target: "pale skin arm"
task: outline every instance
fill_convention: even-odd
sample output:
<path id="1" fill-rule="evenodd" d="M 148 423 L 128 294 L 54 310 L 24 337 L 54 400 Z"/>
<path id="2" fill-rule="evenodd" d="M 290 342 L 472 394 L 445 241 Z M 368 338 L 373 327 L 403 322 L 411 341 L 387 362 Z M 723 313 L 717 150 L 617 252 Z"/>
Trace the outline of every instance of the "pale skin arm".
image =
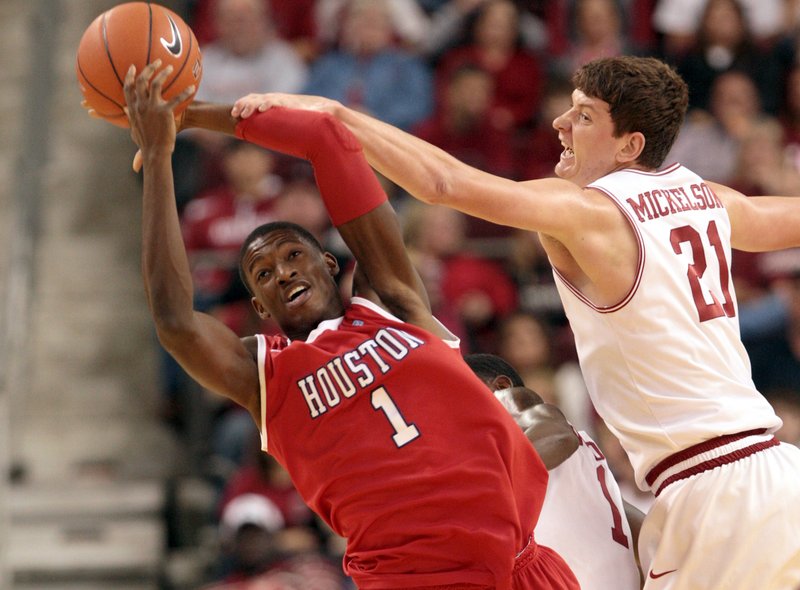
<path id="1" fill-rule="evenodd" d="M 709 182 L 708 184 L 723 203 L 728 213 L 732 225 L 731 246 L 742 251 L 762 252 L 800 246 L 800 200 L 794 197 L 778 196 L 760 196 L 748 197 L 726 186 Z"/>
<path id="2" fill-rule="evenodd" d="M 517 182 L 493 175 L 464 164 L 444 151 L 410 134 L 367 115 L 345 107 L 336 101 L 320 97 L 283 94 L 252 94 L 237 100 L 231 114 L 245 118 L 254 112 L 276 106 L 328 112 L 344 123 L 359 140 L 371 166 L 423 202 L 444 205 L 495 223 L 539 232 L 552 264 L 588 296 L 600 304 L 615 303 L 633 283 L 636 247 L 632 231 L 618 209 L 608 198 L 593 190 L 584 190 L 565 180 L 551 179 Z"/>

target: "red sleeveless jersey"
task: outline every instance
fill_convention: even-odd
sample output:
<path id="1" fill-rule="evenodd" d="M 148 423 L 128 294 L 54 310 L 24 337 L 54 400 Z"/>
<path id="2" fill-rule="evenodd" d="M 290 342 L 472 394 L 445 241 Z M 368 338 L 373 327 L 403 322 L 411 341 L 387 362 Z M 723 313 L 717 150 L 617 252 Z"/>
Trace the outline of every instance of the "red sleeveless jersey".
<path id="1" fill-rule="evenodd" d="M 356 297 L 342 318 L 322 322 L 306 341 L 288 342 L 284 338 L 260 337 L 260 368 L 262 372 L 262 440 L 264 447 L 286 468 L 304 499 L 336 533 L 348 539 L 343 568 L 363 590 L 468 583 L 509 588 L 515 555 L 528 543 L 543 502 L 548 475 L 546 469 L 524 434 L 462 359 L 456 342 L 448 343 L 421 328 L 403 322 L 366 300 Z"/>

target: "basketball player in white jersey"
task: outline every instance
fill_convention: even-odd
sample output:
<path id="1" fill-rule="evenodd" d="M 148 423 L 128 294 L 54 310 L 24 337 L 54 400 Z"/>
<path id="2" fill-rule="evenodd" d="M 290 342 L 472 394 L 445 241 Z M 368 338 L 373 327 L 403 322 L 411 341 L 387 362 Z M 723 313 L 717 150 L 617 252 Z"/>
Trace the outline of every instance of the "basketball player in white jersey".
<path id="1" fill-rule="evenodd" d="M 538 394 L 527 388 L 518 372 L 505 359 L 489 354 L 469 354 L 464 360 L 489 388 L 526 434 L 548 469 L 549 477 L 545 499 L 535 530 L 536 537 L 541 544 L 556 550 L 568 564 L 579 581 L 581 590 L 638 590 L 641 586 L 641 578 L 635 555 L 635 546 L 643 513 L 623 500 L 620 490 L 600 449 L 586 432 L 577 432 L 556 405 L 545 403 Z"/>
<path id="2" fill-rule="evenodd" d="M 538 232 L 549 258 L 575 338 L 580 363 L 593 405 L 628 453 L 640 489 L 653 491 L 656 499 L 642 526 L 638 549 L 648 590 L 786 590 L 800 587 L 800 448 L 780 443 L 772 436 L 782 422 L 752 383 L 749 360 L 740 338 L 735 294 L 730 275 L 731 249 L 767 251 L 800 246 L 800 198 L 746 196 L 720 184 L 705 181 L 681 163 L 663 163 L 680 129 L 688 103 L 687 85 L 669 66 L 653 58 L 623 56 L 592 61 L 575 72 L 571 107 L 553 122 L 564 150 L 554 170 L 558 178 L 516 182 L 472 168 L 418 138 L 327 98 L 289 95 L 249 95 L 236 102 L 231 114 L 242 118 L 275 105 L 327 111 L 345 123 L 360 141 L 372 166 L 419 200 L 451 207 L 492 222 Z"/>

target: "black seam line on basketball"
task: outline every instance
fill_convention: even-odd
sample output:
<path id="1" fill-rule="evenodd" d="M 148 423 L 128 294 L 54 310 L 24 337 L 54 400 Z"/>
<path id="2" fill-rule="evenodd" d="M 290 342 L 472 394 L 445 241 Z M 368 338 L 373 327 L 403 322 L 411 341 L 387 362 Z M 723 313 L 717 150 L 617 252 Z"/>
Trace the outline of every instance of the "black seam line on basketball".
<path id="1" fill-rule="evenodd" d="M 149 18 L 148 38 L 147 49 L 147 54 L 145 62 L 145 66 L 149 64 L 151 59 L 152 37 L 153 21 L 152 6 L 150 2 L 147 3 Z"/>
<path id="2" fill-rule="evenodd" d="M 177 72 L 167 86 L 162 91 L 167 92 L 170 88 L 180 76 L 182 72 L 185 68 L 192 54 L 193 41 L 191 32 L 190 30 L 189 39 L 189 44 L 186 57 L 183 63 L 180 67 Z"/>
<path id="3" fill-rule="evenodd" d="M 120 85 L 120 86 L 124 86 L 124 82 L 117 71 L 110 50 L 108 43 L 107 33 L 106 26 L 107 16 L 107 12 L 103 14 L 102 29 L 102 36 L 106 52 L 109 62 L 116 77 Z"/>
<path id="4" fill-rule="evenodd" d="M 124 105 L 122 105 L 115 100 L 98 89 L 89 79 L 82 69 L 80 62 L 80 59 L 78 59 L 78 69 L 85 82 L 96 92 L 104 98 L 116 105 L 122 112 L 124 116 Z M 112 116 L 100 112 L 95 109 L 100 115 L 105 116 Z M 122 116 L 120 115 L 113 115 L 116 116 Z"/>

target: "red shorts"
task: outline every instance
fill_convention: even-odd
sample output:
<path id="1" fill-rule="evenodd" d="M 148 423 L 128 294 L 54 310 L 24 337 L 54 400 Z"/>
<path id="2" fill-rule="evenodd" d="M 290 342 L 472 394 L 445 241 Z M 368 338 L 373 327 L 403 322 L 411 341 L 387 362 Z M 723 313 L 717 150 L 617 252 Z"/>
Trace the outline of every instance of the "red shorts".
<path id="1" fill-rule="evenodd" d="M 516 559 L 512 580 L 512 590 L 580 590 L 580 586 L 573 572 L 559 554 L 550 548 L 531 542 Z"/>
<path id="2" fill-rule="evenodd" d="M 563 559 L 553 549 L 532 542 L 516 557 L 512 579 L 512 590 L 580 590 L 580 586 L 572 571 Z M 494 590 L 493 587 L 469 584 L 435 586 L 413 589 L 416 590 Z"/>

